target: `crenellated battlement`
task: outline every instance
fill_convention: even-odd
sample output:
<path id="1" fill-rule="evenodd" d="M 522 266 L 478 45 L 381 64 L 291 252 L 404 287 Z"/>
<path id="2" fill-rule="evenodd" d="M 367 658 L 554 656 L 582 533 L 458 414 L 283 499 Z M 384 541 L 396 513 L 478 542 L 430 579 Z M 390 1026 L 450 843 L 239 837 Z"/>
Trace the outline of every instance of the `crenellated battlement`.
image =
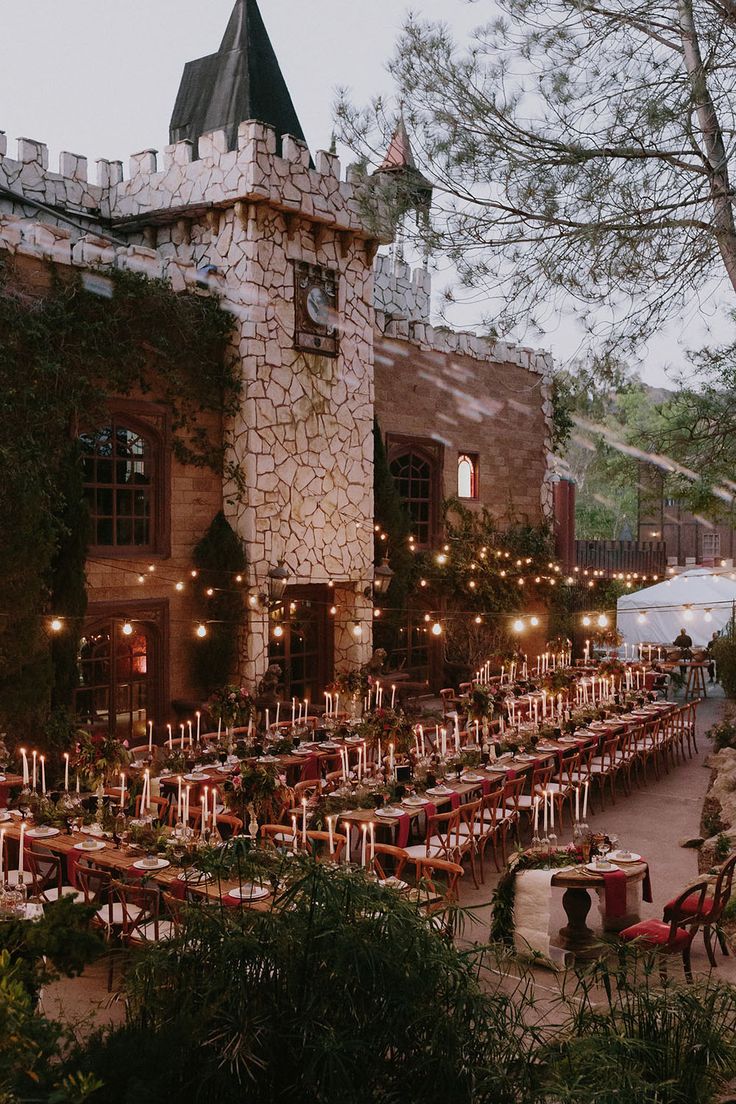
<path id="1" fill-rule="evenodd" d="M 381 312 L 390 320 L 404 319 L 413 322 L 429 322 L 431 299 L 431 276 L 428 270 L 421 268 L 413 269 L 402 260 L 381 254 L 377 256 L 374 272 L 374 303 L 376 310 Z"/>
<path id="2" fill-rule="evenodd" d="M 228 150 L 224 130 L 201 136 L 196 160 L 191 142 L 183 141 L 165 147 L 160 164 L 158 151 L 148 148 L 130 156 L 127 179 L 120 161 L 99 160 L 96 164 L 96 183 L 89 182 L 87 158 L 66 151 L 60 154 L 58 172 L 49 170 L 48 146 L 33 139 L 19 138 L 15 160 L 8 156 L 5 135 L 0 132 L 0 184 L 30 200 L 118 224 L 121 228 L 197 217 L 210 209 L 227 208 L 239 203 L 259 203 L 362 238 L 389 242 L 393 235 L 387 222 L 381 231 L 368 222 L 361 192 L 365 178 L 351 165 L 342 179 L 339 158 L 326 151 L 317 151 L 313 167 L 307 146 L 289 134 L 281 138 L 281 154 L 277 154 L 277 136 L 273 129 L 256 121 L 246 121 L 239 126 L 236 149 Z M 11 202 L 0 195 L 0 211 Z"/>
<path id="3" fill-rule="evenodd" d="M 105 268 L 122 268 L 142 274 L 150 278 L 161 278 L 167 280 L 175 291 L 202 286 L 202 275 L 197 273 L 195 264 L 174 256 L 164 258 L 157 251 L 141 245 L 115 246 L 107 237 L 100 237 L 92 233 L 76 236 L 70 228 L 57 226 L 0 212 L 0 250 L 6 252 L 67 265 L 104 271 Z M 207 275 L 208 282 L 221 290 L 219 276 L 215 273 Z"/>

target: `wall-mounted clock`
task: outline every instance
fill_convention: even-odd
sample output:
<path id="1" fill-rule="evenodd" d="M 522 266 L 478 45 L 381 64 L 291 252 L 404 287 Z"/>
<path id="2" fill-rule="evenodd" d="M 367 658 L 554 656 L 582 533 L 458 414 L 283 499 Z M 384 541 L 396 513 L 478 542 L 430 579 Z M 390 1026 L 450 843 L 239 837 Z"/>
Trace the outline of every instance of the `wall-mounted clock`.
<path id="1" fill-rule="evenodd" d="M 294 265 L 295 295 L 295 347 L 301 350 L 332 357 L 337 356 L 339 341 L 337 324 L 338 318 L 338 273 L 333 270 L 304 262 L 296 261 Z"/>

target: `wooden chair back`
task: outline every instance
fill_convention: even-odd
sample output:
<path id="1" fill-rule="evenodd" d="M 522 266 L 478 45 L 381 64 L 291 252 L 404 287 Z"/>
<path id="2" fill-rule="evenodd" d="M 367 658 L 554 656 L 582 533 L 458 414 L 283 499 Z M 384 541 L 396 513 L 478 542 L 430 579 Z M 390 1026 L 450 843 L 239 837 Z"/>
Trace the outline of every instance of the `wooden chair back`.
<path id="1" fill-rule="evenodd" d="M 334 862 L 339 862 L 343 850 L 347 842 L 346 836 L 333 832 L 332 838 L 333 852 L 330 854 L 330 832 L 315 830 L 308 830 L 306 834 L 306 849 L 308 853 L 319 861 Z"/>
<path id="2" fill-rule="evenodd" d="M 401 879 L 405 866 L 408 860 L 408 856 L 405 850 L 393 845 L 376 843 L 373 850 L 373 869 L 379 879 L 390 877 Z"/>

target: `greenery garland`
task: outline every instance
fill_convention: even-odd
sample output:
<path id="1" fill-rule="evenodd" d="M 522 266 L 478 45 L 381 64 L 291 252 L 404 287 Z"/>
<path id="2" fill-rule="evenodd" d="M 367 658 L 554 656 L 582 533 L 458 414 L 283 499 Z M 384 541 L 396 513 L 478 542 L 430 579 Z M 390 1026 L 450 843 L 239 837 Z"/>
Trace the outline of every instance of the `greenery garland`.
<path id="1" fill-rule="evenodd" d="M 6 725 L 13 742 L 38 735 L 48 723 L 52 703 L 58 709 L 52 726 L 63 744 L 64 711 L 70 697 L 77 640 L 84 611 L 84 527 L 80 497 L 81 475 L 69 448 L 81 431 L 105 422 L 109 396 L 152 396 L 170 411 L 173 452 L 181 461 L 223 472 L 239 485 L 238 473 L 226 464 L 223 442 L 211 439 L 199 422 L 200 413 L 233 414 L 238 408 L 240 385 L 236 362 L 227 352 L 234 320 L 211 295 L 175 294 L 167 283 L 124 271 L 105 272 L 109 298 L 87 292 L 80 272 L 63 272 L 48 265 L 46 289 L 39 294 L 37 273 L 27 282 L 17 261 L 0 268 L 0 337 L 4 382 L 0 394 L 0 530 L 4 533 L 0 579 L 0 730 Z M 66 607 L 68 643 L 50 648 L 44 620 L 57 598 Z"/>

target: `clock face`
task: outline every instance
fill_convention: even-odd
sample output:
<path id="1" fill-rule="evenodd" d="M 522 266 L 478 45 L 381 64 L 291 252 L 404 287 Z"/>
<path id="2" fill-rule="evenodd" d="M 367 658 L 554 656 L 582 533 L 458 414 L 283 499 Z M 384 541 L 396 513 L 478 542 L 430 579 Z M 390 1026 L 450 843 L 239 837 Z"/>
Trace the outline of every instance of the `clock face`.
<path id="1" fill-rule="evenodd" d="M 323 287 L 319 286 L 311 286 L 307 294 L 306 301 L 306 310 L 311 320 L 318 326 L 323 327 L 327 327 L 329 320 L 329 305 L 327 296 Z"/>
<path id="2" fill-rule="evenodd" d="M 318 355 L 335 357 L 338 353 L 339 343 L 337 324 L 338 300 L 338 273 L 331 269 L 301 261 L 294 261 L 295 319 L 295 347 Z"/>

